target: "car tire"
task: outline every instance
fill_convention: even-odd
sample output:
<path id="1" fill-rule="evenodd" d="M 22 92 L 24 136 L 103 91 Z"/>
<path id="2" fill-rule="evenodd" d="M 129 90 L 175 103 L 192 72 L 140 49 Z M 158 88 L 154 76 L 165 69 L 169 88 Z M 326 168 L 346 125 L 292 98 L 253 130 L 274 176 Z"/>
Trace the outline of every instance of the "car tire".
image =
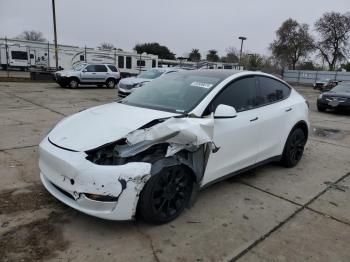
<path id="1" fill-rule="evenodd" d="M 59 84 L 60 87 L 64 88 L 68 85 L 65 84 Z"/>
<path id="2" fill-rule="evenodd" d="M 69 81 L 68 86 L 73 89 L 74 89 L 78 88 L 79 84 L 79 81 L 75 78 L 71 78 Z"/>
<path id="3" fill-rule="evenodd" d="M 294 129 L 293 129 L 288 138 L 286 142 L 282 156 L 281 162 L 285 167 L 289 167 L 290 168 L 296 166 L 301 159 L 304 151 L 304 149 L 306 142 L 306 136 L 304 132 L 301 128 L 296 128 Z"/>
<path id="4" fill-rule="evenodd" d="M 110 88 L 115 88 L 115 84 L 116 86 L 115 80 L 110 78 L 111 79 L 107 79 L 106 84 L 107 87 Z"/>
<path id="5" fill-rule="evenodd" d="M 321 105 L 317 104 L 317 108 L 319 112 L 325 112 L 326 111 L 326 107 L 325 107 Z"/>
<path id="6" fill-rule="evenodd" d="M 163 168 L 159 173 L 151 177 L 143 189 L 141 193 L 138 205 L 138 212 L 145 222 L 156 224 L 163 224 L 171 221 L 181 214 L 189 202 L 191 195 L 193 183 L 192 177 L 189 169 L 184 166 L 178 165 L 177 166 L 167 167 Z"/>

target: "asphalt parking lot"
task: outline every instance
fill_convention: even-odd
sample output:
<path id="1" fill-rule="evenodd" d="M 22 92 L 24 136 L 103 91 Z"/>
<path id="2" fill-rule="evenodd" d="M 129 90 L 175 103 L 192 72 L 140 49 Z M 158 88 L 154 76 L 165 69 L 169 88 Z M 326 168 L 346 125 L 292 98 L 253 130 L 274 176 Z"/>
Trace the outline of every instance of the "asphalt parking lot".
<path id="1" fill-rule="evenodd" d="M 141 221 L 125 222 L 106 221 L 85 215 L 63 205 L 46 192 L 39 180 L 37 145 L 49 130 L 63 117 L 90 107 L 116 100 L 116 90 L 89 87 L 73 90 L 60 88 L 54 83 L 0 83 L 0 261 L 187 261 L 350 261 L 350 115 L 317 112 L 315 103 L 318 92 L 309 87 L 295 87 L 309 100 L 312 129 L 304 156 L 298 166 L 292 169 L 286 169 L 276 164 L 271 164 L 214 185 L 199 193 L 196 204 L 173 222 L 160 226 L 147 225 Z"/>

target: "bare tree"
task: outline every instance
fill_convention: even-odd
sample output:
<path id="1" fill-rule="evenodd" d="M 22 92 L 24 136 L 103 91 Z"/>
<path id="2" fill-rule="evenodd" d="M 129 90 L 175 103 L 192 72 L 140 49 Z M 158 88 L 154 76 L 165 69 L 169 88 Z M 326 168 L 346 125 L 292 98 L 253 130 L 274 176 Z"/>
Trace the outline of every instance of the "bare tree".
<path id="1" fill-rule="evenodd" d="M 334 12 L 330 12 L 324 14 L 320 19 L 316 21 L 315 26 L 316 30 L 319 35 L 319 40 L 316 44 L 316 47 L 319 51 L 321 56 L 328 64 L 331 71 L 335 70 L 336 64 L 344 59 L 349 51 L 349 42 L 348 42 L 350 35 L 350 13 L 343 14 Z"/>
<path id="2" fill-rule="evenodd" d="M 98 47 L 100 49 L 106 50 L 110 50 L 115 49 L 115 46 L 113 44 L 106 42 L 101 43 Z"/>
<path id="3" fill-rule="evenodd" d="M 300 24 L 296 21 L 292 19 L 287 19 L 276 32 L 277 39 L 269 46 L 271 50 L 273 55 L 279 60 L 281 64 L 291 65 L 294 70 L 298 61 L 303 57 L 307 57 L 310 52 L 314 49 L 313 40 L 309 32 L 309 26 L 306 24 Z"/>
<path id="4" fill-rule="evenodd" d="M 20 35 L 16 37 L 17 39 L 33 41 L 37 41 L 42 42 L 47 41 L 44 37 L 42 32 L 38 31 L 30 30 L 32 31 L 26 30 L 25 29 Z"/>
<path id="5" fill-rule="evenodd" d="M 239 53 L 236 48 L 232 47 L 228 47 L 226 50 L 226 55 L 220 58 L 222 62 L 231 63 L 238 63 L 239 61 Z"/>

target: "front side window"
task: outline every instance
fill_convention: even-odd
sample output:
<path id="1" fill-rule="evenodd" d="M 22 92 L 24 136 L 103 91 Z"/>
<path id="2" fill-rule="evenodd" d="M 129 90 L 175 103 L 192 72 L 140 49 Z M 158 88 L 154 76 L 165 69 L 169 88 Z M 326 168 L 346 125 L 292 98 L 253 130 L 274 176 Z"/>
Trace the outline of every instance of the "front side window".
<path id="1" fill-rule="evenodd" d="M 84 69 L 88 72 L 96 72 L 95 67 L 95 65 L 89 65 Z"/>
<path id="2" fill-rule="evenodd" d="M 257 105 L 256 100 L 257 96 L 256 81 L 256 77 L 246 77 L 248 78 L 241 79 L 233 82 L 224 88 L 224 90 L 220 93 L 218 95 L 213 101 L 210 106 L 210 112 L 215 112 L 217 106 L 222 104 L 234 107 L 237 112 L 248 110 L 256 107 Z"/>
<path id="3" fill-rule="evenodd" d="M 260 75 L 259 80 L 259 86 L 258 103 L 259 105 L 263 105 L 273 103 L 288 97 L 291 91 L 289 87 L 282 83 L 274 79 L 267 77 L 261 77 Z"/>

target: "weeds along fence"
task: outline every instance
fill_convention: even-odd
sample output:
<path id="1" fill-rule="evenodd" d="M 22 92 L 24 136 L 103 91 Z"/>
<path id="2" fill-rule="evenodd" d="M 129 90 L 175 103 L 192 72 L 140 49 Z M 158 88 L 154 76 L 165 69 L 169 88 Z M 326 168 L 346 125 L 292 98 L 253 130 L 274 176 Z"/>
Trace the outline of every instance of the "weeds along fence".
<path id="1" fill-rule="evenodd" d="M 324 80 L 326 79 L 338 81 L 350 81 L 350 72 L 345 72 L 323 71 L 317 71 L 295 70 L 285 70 L 282 75 L 284 80 L 291 83 L 310 85 L 314 84 L 317 80 Z"/>

